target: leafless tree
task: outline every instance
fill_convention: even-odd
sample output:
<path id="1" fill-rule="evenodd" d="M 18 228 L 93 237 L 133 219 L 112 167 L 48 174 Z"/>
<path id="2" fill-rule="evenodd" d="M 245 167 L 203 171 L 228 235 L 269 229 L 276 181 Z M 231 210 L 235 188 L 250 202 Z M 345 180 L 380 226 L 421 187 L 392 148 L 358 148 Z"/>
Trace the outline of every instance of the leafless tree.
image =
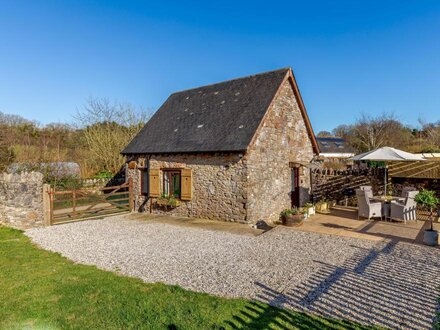
<path id="1" fill-rule="evenodd" d="M 327 131 L 320 131 L 317 135 L 317 137 L 331 137 L 333 136 L 331 132 Z"/>
<path id="2" fill-rule="evenodd" d="M 398 148 L 405 148 L 410 144 L 413 137 L 411 129 L 405 126 L 391 114 L 383 114 L 377 117 L 373 117 L 363 114 L 353 125 L 340 125 L 333 130 L 333 134 L 344 138 L 356 149 L 360 152 L 368 151 L 377 148 L 384 146 L 390 146 Z"/>
<path id="3" fill-rule="evenodd" d="M 83 110 L 78 112 L 75 118 L 79 126 L 78 128 L 82 130 L 85 143 L 89 156 L 85 158 L 88 163 L 83 165 L 90 167 L 95 171 L 100 171 L 104 170 L 112 173 L 116 173 L 124 163 L 124 159 L 120 153 L 123 149 L 142 127 L 149 117 L 149 113 L 142 109 L 137 109 L 129 104 L 115 102 L 111 102 L 107 99 L 102 99 L 90 98 Z"/>
<path id="4" fill-rule="evenodd" d="M 440 149 L 440 121 L 439 121 L 435 123 L 429 123 L 421 119 L 419 119 L 419 123 L 421 124 L 422 128 L 422 133 L 425 137 L 427 141 L 432 147 L 432 149 L 436 151 Z"/>
<path id="5" fill-rule="evenodd" d="M 0 172 L 2 172 L 6 171 L 8 167 L 15 159 L 15 154 L 11 146 L 7 144 L 5 136 L 7 135 L 7 131 L 3 129 L 2 128 L 0 124 Z"/>

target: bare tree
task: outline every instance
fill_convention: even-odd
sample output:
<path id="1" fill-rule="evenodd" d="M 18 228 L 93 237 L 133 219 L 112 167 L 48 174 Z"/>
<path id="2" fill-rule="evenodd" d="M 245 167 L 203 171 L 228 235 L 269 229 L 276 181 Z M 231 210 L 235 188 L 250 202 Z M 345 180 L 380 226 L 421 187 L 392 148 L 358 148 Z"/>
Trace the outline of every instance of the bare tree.
<path id="1" fill-rule="evenodd" d="M 95 172 L 106 171 L 113 173 L 117 173 L 120 168 L 124 163 L 124 159 L 120 153 L 123 149 L 142 127 L 149 117 L 147 112 L 141 109 L 135 109 L 132 105 L 123 103 L 111 102 L 107 99 L 102 99 L 90 98 L 83 110 L 78 112 L 76 119 L 82 131 L 88 154 L 85 165 Z"/>
<path id="2" fill-rule="evenodd" d="M 327 131 L 320 131 L 317 135 L 317 137 L 331 137 L 333 136 L 331 132 Z"/>
<path id="3" fill-rule="evenodd" d="M 351 140 L 352 145 L 360 151 L 366 151 L 385 146 L 391 146 L 399 148 L 403 147 L 408 144 L 412 137 L 411 130 L 405 126 L 394 117 L 394 115 L 384 114 L 377 117 L 372 117 L 363 114 L 352 127 Z"/>
<path id="4" fill-rule="evenodd" d="M 0 124 L 0 172 L 2 172 L 6 171 L 8 167 L 15 159 L 15 154 L 12 148 L 7 143 L 5 137 L 7 135 L 7 131 L 3 129 L 2 129 L 4 125 Z"/>
<path id="5" fill-rule="evenodd" d="M 341 124 L 332 130 L 333 136 L 340 137 L 348 140 L 352 134 L 353 132 L 353 125 Z"/>
<path id="6" fill-rule="evenodd" d="M 334 135 L 345 139 L 359 152 L 363 152 L 384 146 L 389 146 L 398 148 L 409 149 L 414 142 L 413 130 L 404 125 L 391 114 L 383 114 L 377 117 L 373 117 L 363 114 L 354 124 L 348 125 L 340 125 L 333 130 Z"/>
<path id="7" fill-rule="evenodd" d="M 421 132 L 423 136 L 424 136 L 430 147 L 429 149 L 436 151 L 440 150 L 440 121 L 435 123 L 428 123 L 421 119 L 419 119 L 419 123 L 421 124 L 422 128 Z"/>

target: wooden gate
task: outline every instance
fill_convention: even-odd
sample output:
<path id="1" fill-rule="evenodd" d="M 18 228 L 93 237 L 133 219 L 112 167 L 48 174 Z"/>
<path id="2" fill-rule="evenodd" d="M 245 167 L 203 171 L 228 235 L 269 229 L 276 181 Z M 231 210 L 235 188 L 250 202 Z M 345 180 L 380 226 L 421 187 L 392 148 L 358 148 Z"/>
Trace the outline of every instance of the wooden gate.
<path id="1" fill-rule="evenodd" d="M 133 198 L 132 179 L 127 182 L 117 186 L 112 186 L 97 188 L 88 188 L 75 190 L 59 191 L 52 189 L 48 189 L 49 201 L 49 213 L 50 225 L 102 217 L 127 212 L 133 211 Z"/>

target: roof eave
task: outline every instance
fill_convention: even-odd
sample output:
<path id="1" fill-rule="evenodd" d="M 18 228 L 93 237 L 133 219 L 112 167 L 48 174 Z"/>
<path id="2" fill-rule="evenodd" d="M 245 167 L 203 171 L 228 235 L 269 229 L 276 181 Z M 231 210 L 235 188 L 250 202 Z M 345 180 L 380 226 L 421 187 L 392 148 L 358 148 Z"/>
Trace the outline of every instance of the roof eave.
<path id="1" fill-rule="evenodd" d="M 245 153 L 247 149 L 236 149 L 234 150 L 216 150 L 188 151 L 160 151 L 150 152 L 152 151 L 144 152 L 121 152 L 121 154 L 125 156 L 130 155 L 141 155 L 168 154 L 200 154 L 207 153 L 211 154 L 216 153 Z"/>

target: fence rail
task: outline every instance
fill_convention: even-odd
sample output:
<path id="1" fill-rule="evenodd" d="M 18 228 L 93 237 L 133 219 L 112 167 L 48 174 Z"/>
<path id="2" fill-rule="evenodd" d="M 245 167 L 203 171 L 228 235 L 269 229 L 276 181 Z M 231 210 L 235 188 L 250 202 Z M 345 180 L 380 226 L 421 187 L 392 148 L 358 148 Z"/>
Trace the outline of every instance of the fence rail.
<path id="1" fill-rule="evenodd" d="M 389 177 L 408 178 L 434 179 L 440 179 L 440 161 L 434 161 L 426 160 L 428 161 L 410 162 L 395 162 L 390 164 L 389 169 Z"/>
<path id="2" fill-rule="evenodd" d="M 88 187 L 80 189 L 68 190 L 62 190 L 58 191 L 47 186 L 45 192 L 49 211 L 47 217 L 50 224 L 57 224 L 89 219 L 93 218 L 106 216 L 121 213 L 133 211 L 133 194 L 132 179 L 120 185 L 97 188 L 95 187 Z"/>

